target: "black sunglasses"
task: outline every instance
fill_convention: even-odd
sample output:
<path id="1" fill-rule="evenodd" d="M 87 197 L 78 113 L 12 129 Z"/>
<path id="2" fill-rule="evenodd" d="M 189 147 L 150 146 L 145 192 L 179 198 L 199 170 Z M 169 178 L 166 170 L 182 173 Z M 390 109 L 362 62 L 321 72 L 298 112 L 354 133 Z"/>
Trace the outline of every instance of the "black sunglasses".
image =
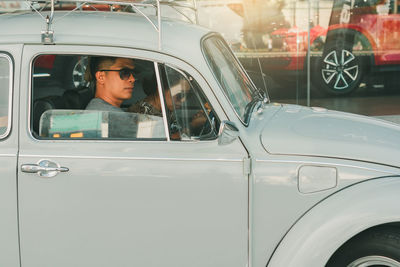
<path id="1" fill-rule="evenodd" d="M 119 77 L 120 75 L 121 80 L 128 80 L 131 75 L 134 77 L 136 73 L 135 69 L 125 68 L 118 70 L 104 69 L 98 70 L 101 71 L 115 71 L 119 72 Z"/>

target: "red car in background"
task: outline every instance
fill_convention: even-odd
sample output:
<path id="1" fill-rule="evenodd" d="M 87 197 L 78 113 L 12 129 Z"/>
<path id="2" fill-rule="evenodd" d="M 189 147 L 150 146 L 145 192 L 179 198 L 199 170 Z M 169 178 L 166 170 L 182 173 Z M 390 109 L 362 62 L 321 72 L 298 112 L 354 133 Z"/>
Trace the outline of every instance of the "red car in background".
<path id="1" fill-rule="evenodd" d="M 282 84 L 292 81 L 295 75 L 305 74 L 307 69 L 307 56 L 310 55 L 311 81 L 315 87 L 330 95 L 345 95 L 355 91 L 368 76 L 376 73 L 400 71 L 400 9 L 398 0 L 349 0 L 339 1 L 335 0 L 332 10 L 328 29 L 326 29 L 318 25 L 310 28 L 310 49 L 308 49 L 308 31 L 297 28 L 280 28 L 267 34 L 266 48 L 257 51 L 265 55 L 261 60 L 261 64 L 265 73 L 271 75 L 278 83 Z M 238 55 L 244 65 L 250 66 L 249 59 Z M 241 52 L 250 52 L 247 48 Z"/>
<path id="2" fill-rule="evenodd" d="M 282 52 L 283 57 L 280 57 L 280 60 L 285 61 L 284 68 L 286 70 L 297 70 L 302 69 L 305 64 L 306 57 L 308 48 L 308 32 L 300 29 L 298 27 L 294 27 L 289 29 L 285 28 L 280 29 L 273 31 L 270 35 L 272 46 L 272 50 Z M 320 26 L 317 26 L 310 29 L 310 36 L 311 52 L 320 51 L 323 47 L 327 29 Z M 283 69 L 278 67 L 271 66 L 271 69 Z"/>

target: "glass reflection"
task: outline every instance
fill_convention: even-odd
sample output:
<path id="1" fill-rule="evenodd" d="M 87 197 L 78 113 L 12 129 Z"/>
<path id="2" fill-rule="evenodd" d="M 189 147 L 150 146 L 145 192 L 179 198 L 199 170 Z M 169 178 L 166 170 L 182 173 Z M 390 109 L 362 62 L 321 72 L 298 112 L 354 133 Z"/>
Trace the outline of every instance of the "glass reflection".
<path id="1" fill-rule="evenodd" d="M 241 62 L 259 88 L 267 87 L 270 98 L 274 101 L 324 107 L 331 109 L 346 111 L 371 116 L 378 116 L 395 121 L 400 121 L 394 117 L 400 114 L 399 102 L 400 98 L 399 82 L 396 78 L 400 71 L 400 42 L 397 41 L 400 36 L 400 0 L 314 0 L 304 1 L 282 0 L 215 0 L 213 1 L 198 1 L 200 23 L 222 33 Z M 213 23 L 212 14 L 218 9 L 218 23 Z M 221 23 L 225 19 L 230 21 L 227 23 Z"/>

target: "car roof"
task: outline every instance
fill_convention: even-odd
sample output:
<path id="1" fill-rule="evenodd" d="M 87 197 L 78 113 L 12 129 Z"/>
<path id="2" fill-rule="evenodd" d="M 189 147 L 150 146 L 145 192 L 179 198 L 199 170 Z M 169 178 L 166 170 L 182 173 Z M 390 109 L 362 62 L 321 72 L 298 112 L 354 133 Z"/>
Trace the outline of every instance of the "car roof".
<path id="1" fill-rule="evenodd" d="M 145 17 L 139 14 L 118 12 L 80 11 L 69 12 L 67 11 L 55 11 L 53 21 L 51 28 L 54 32 L 54 44 L 98 45 L 126 47 L 130 47 L 149 50 L 158 50 L 158 33 Z M 43 12 L 42 17 L 34 12 L 29 11 L 25 12 L 5 14 L 0 15 L 0 44 L 41 44 L 41 32 L 46 30 L 45 18 L 51 12 Z M 161 39 L 162 45 L 162 51 L 169 54 L 182 56 L 186 55 L 190 58 L 194 48 L 200 46 L 200 41 L 210 30 L 204 28 L 184 21 L 162 18 L 161 23 L 162 35 Z M 157 26 L 157 16 L 149 16 L 150 20 Z"/>

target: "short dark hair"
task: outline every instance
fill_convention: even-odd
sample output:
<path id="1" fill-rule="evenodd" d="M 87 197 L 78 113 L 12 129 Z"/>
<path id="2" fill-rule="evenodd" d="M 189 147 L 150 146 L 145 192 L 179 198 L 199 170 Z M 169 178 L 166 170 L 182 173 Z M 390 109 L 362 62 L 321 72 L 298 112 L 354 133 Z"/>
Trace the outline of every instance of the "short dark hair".
<path id="1" fill-rule="evenodd" d="M 114 64 L 118 57 L 95 56 L 94 56 L 90 57 L 89 57 L 88 61 L 87 70 L 86 68 L 85 79 L 89 82 L 94 82 L 96 79 L 96 75 L 95 77 L 96 72 L 100 70 L 101 69 L 107 68 Z"/>

